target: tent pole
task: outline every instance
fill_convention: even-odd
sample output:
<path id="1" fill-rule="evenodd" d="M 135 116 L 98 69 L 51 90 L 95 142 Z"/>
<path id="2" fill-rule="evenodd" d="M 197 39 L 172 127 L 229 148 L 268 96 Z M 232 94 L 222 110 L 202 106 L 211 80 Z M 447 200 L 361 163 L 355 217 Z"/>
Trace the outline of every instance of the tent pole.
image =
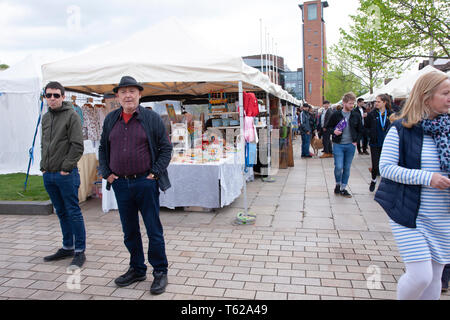
<path id="1" fill-rule="evenodd" d="M 263 182 L 275 182 L 276 180 L 272 177 L 271 176 L 271 151 L 272 147 L 271 140 L 271 134 L 272 128 L 270 110 L 270 95 L 267 91 L 266 93 L 266 97 L 267 113 L 268 114 L 266 122 L 267 122 L 267 142 L 268 146 L 267 155 L 267 177 L 263 178 L 262 179 Z"/>
<path id="2" fill-rule="evenodd" d="M 241 145 L 243 149 L 244 154 L 243 169 L 242 171 L 243 175 L 243 183 L 244 201 L 245 215 L 247 216 L 248 212 L 247 193 L 246 187 L 245 164 L 245 148 L 244 127 L 244 117 L 243 96 L 243 88 L 242 81 L 239 81 L 238 85 L 239 95 L 239 107 L 240 125 Z"/>
<path id="3" fill-rule="evenodd" d="M 44 94 L 45 92 L 42 93 L 41 102 L 40 111 L 37 123 L 33 140 L 31 148 L 29 150 L 29 160 L 26 177 L 24 184 L 24 189 L 22 190 L 26 191 L 29 174 L 30 168 L 34 160 L 34 147 L 36 139 L 37 133 L 38 135 L 39 125 L 41 120 L 43 107 L 44 101 Z"/>

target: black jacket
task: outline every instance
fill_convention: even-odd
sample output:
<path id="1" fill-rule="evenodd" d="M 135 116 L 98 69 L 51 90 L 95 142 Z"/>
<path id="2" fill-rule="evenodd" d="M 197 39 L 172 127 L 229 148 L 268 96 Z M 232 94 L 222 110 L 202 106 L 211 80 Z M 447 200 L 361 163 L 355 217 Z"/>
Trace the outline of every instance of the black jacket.
<path id="1" fill-rule="evenodd" d="M 361 115 L 358 109 L 353 109 L 349 119 L 349 123 L 352 139 L 353 142 L 357 142 L 360 134 L 362 133 L 362 126 Z M 335 143 L 340 143 L 341 139 L 342 139 L 342 135 L 336 136 L 334 132 L 336 126 L 344 117 L 341 111 L 337 110 L 334 111 L 329 120 L 326 127 L 332 132 L 333 132 L 332 137 L 332 141 Z"/>
<path id="2" fill-rule="evenodd" d="M 318 117 L 318 122 L 317 126 L 319 133 L 323 131 L 322 129 L 327 127 L 327 125 L 330 119 L 332 114 L 333 114 L 333 111 L 330 106 L 325 112 L 324 110 L 325 114 L 324 125 L 322 128 L 321 121 L 321 116 Z"/>
<path id="3" fill-rule="evenodd" d="M 163 192 L 171 187 L 170 181 L 168 175 L 167 168 L 171 160 L 172 152 L 173 147 L 169 139 L 163 122 L 159 115 L 155 112 L 139 106 L 139 113 L 136 118 L 143 126 L 149 142 L 151 157 L 151 173 L 156 175 L 159 187 Z M 99 149 L 99 157 L 100 171 L 104 179 L 113 173 L 109 167 L 110 155 L 110 147 L 109 136 L 114 126 L 119 119 L 123 109 L 120 108 L 113 111 L 106 116 L 103 127 Z"/>
<path id="4" fill-rule="evenodd" d="M 377 123 L 379 120 L 380 122 L 379 117 L 378 109 L 373 109 L 367 116 L 364 125 L 366 129 L 367 127 L 369 137 L 370 139 L 370 144 L 373 145 L 379 144 L 378 143 Z M 386 109 L 387 115 L 385 127 L 385 129 L 386 135 L 391 125 L 389 118 L 393 112 L 390 110 Z"/>

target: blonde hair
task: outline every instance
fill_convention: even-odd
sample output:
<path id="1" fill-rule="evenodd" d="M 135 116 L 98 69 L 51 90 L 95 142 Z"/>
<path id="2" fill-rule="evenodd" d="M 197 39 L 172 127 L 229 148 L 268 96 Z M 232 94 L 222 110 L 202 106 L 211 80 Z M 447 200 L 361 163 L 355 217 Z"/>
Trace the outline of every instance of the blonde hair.
<path id="1" fill-rule="evenodd" d="M 429 108 L 426 103 L 432 98 L 440 84 L 449 78 L 445 73 L 438 71 L 432 71 L 421 76 L 415 83 L 410 94 L 410 95 L 400 113 L 391 115 L 390 120 L 392 122 L 400 119 L 404 119 L 402 125 L 407 128 L 411 128 L 422 120 L 428 118 L 429 114 Z"/>
<path id="2" fill-rule="evenodd" d="M 348 102 L 354 100 L 352 101 L 356 101 L 356 96 L 353 92 L 349 92 L 345 94 L 342 99 L 343 102 Z"/>

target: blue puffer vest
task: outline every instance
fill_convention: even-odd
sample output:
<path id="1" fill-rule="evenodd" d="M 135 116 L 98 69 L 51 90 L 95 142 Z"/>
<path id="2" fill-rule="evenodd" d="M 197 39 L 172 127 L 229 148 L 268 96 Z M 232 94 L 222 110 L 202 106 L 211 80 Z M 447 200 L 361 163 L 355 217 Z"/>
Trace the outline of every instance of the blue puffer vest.
<path id="1" fill-rule="evenodd" d="M 375 195 L 375 201 L 377 201 L 393 221 L 403 226 L 410 228 L 416 228 L 416 220 L 420 205 L 421 185 L 405 185 L 382 177 L 380 185 Z M 399 166 L 410 169 L 421 169 L 421 157 L 423 141 L 423 130 L 420 124 L 414 126 L 410 129 L 403 127 L 401 120 L 397 120 L 391 125 L 396 127 L 399 135 Z"/>

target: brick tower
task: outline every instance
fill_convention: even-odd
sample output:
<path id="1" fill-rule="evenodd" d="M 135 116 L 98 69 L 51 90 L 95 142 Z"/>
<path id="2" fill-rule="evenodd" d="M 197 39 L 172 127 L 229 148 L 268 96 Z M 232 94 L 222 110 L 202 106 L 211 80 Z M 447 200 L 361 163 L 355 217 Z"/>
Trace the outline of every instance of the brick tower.
<path id="1" fill-rule="evenodd" d="M 323 17 L 323 9 L 329 6 L 327 1 L 313 0 L 315 1 L 306 1 L 298 6 L 302 9 L 303 31 L 303 53 L 304 79 L 303 83 L 304 87 L 304 99 L 310 104 L 314 106 L 322 106 L 324 98 L 324 90 L 325 86 L 324 75 L 324 71 L 327 67 L 326 62 L 326 47 L 325 24 Z"/>

